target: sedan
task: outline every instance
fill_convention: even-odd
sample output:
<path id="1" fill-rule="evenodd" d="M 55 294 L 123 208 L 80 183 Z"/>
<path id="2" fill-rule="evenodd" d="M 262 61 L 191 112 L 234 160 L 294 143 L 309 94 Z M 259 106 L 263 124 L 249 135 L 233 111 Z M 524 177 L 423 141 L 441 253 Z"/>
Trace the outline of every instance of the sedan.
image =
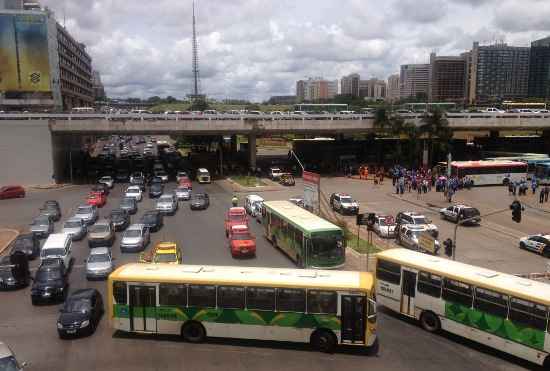
<path id="1" fill-rule="evenodd" d="M 133 198 L 138 202 L 142 200 L 142 191 L 140 187 L 138 186 L 132 186 L 128 187 L 125 193 L 125 197 Z"/>
<path id="2" fill-rule="evenodd" d="M 38 239 L 35 235 L 31 233 L 21 234 L 10 244 L 10 255 L 11 255 L 18 251 L 22 252 L 26 255 L 29 260 L 32 260 L 39 256 L 40 250 L 40 243 Z"/>
<path id="3" fill-rule="evenodd" d="M 39 238 L 46 238 L 49 234 L 53 232 L 54 224 L 49 216 L 42 215 L 33 219 L 32 223 L 30 225 L 30 231 Z"/>
<path id="4" fill-rule="evenodd" d="M 110 249 L 106 247 L 98 247 L 90 250 L 90 253 L 88 257 L 85 262 L 86 266 L 86 276 L 88 280 L 95 279 L 103 279 L 107 278 L 109 274 L 113 271 L 114 267 L 113 260 Z"/>
<path id="5" fill-rule="evenodd" d="M 128 213 L 126 210 L 120 209 L 113 209 L 109 215 L 110 220 L 113 225 L 115 231 L 120 231 L 125 230 L 128 226 L 130 222 L 130 218 Z"/>
<path id="6" fill-rule="evenodd" d="M 111 189 L 114 187 L 114 178 L 110 176 L 102 176 L 98 181 L 99 184 L 103 184 L 107 186 L 110 190 Z"/>
<path id="7" fill-rule="evenodd" d="M 106 198 L 105 194 L 98 192 L 91 192 L 88 196 L 86 202 L 89 205 L 91 205 L 102 208 L 106 203 Z"/>
<path id="8" fill-rule="evenodd" d="M 125 197 L 121 200 L 119 208 L 126 211 L 131 215 L 136 214 L 138 208 L 137 207 L 137 202 L 135 198 Z"/>
<path id="9" fill-rule="evenodd" d="M 145 214 L 141 217 L 140 222 L 140 223 L 148 227 L 151 233 L 152 232 L 156 232 L 160 230 L 160 229 L 163 225 L 163 214 L 158 210 L 152 210 L 145 212 Z"/>
<path id="10" fill-rule="evenodd" d="M 152 183 L 149 189 L 149 198 L 156 198 L 161 196 L 164 192 L 164 185 L 161 183 Z"/>
<path id="11" fill-rule="evenodd" d="M 161 212 L 168 215 L 174 215 L 176 212 L 178 208 L 178 203 L 176 198 L 175 195 L 171 194 L 163 194 L 158 200 L 156 204 L 156 209 Z"/>
<path id="12" fill-rule="evenodd" d="M 47 264 L 43 263 L 38 269 L 34 278 L 31 290 L 31 299 L 33 306 L 43 301 L 59 300 L 63 301 L 66 295 L 69 285 L 67 277 L 65 274 L 65 269 L 61 260 L 62 259 L 51 259 Z M 57 260 L 58 264 L 55 264 L 55 260 Z"/>
<path id="13" fill-rule="evenodd" d="M 25 197 L 25 191 L 23 187 L 21 186 L 5 186 L 0 188 L 0 199 L 21 198 Z"/>
<path id="14" fill-rule="evenodd" d="M 78 207 L 74 217 L 82 219 L 83 221 L 86 225 L 90 225 L 96 222 L 98 218 L 98 214 L 97 207 L 92 205 L 82 205 Z"/>
<path id="15" fill-rule="evenodd" d="M 530 250 L 542 255 L 547 258 L 550 258 L 550 234 L 538 234 L 534 235 L 531 235 L 521 238 L 519 244 L 520 248 Z"/>
<path id="16" fill-rule="evenodd" d="M 124 233 L 121 240 L 120 246 L 121 252 L 140 252 L 144 250 L 150 241 L 150 234 L 148 229 L 145 225 L 141 224 L 132 224 Z"/>
<path id="17" fill-rule="evenodd" d="M 29 285 L 30 279 L 28 264 L 26 260 L 24 264 L 13 264 L 11 256 L 2 256 L 0 259 L 0 290 L 10 290 L 25 287 Z M 0 361 L 0 371 L 2 364 Z"/>
<path id="18" fill-rule="evenodd" d="M 87 233 L 87 227 L 83 220 L 79 218 L 71 218 L 64 223 L 61 233 L 67 234 L 71 235 L 72 240 L 75 241 L 83 239 Z"/>
<path id="19" fill-rule="evenodd" d="M 207 193 L 197 193 L 192 196 L 190 204 L 190 209 L 193 210 L 201 209 L 204 210 L 208 208 L 209 206 L 209 197 Z"/>
<path id="20" fill-rule="evenodd" d="M 180 186 L 174 190 L 174 194 L 178 200 L 182 200 L 185 201 L 190 200 L 191 196 L 191 192 L 189 188 Z"/>
<path id="21" fill-rule="evenodd" d="M 89 288 L 78 290 L 71 294 L 65 302 L 58 318 L 57 323 L 58 334 L 61 339 L 71 336 L 77 336 L 83 334 L 88 335 L 92 335 L 95 331 L 104 312 L 103 300 L 100 293 L 96 289 Z"/>

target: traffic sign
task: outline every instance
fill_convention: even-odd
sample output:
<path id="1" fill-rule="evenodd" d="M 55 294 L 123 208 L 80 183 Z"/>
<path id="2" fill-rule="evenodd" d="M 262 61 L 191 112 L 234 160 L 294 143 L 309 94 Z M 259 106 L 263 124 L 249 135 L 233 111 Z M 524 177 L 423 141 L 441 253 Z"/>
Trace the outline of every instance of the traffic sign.
<path id="1" fill-rule="evenodd" d="M 418 244 L 421 249 L 431 253 L 435 255 L 435 238 L 428 232 L 423 232 L 419 234 L 418 240 Z"/>

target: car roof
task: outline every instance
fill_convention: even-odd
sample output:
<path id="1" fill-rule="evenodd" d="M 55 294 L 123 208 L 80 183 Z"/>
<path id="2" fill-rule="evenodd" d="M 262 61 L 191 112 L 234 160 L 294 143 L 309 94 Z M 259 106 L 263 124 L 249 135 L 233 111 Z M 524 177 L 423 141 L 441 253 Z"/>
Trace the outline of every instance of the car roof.
<path id="1" fill-rule="evenodd" d="M 402 226 L 406 227 L 408 229 L 415 231 L 423 231 L 428 229 L 428 227 L 424 225 L 406 224 Z"/>
<path id="2" fill-rule="evenodd" d="M 139 191 L 141 190 L 139 186 L 129 186 L 127 189 L 127 191 L 134 190 L 139 190 Z"/>
<path id="3" fill-rule="evenodd" d="M 405 211 L 407 212 L 402 212 L 402 214 L 409 216 L 415 217 L 416 216 L 425 216 L 417 212 L 411 211 Z"/>
<path id="4" fill-rule="evenodd" d="M 227 211 L 231 214 L 245 214 L 246 212 L 244 208 L 245 207 L 232 207 Z"/>
<path id="5" fill-rule="evenodd" d="M 98 247 L 90 249 L 89 255 L 101 255 L 108 254 L 110 253 L 110 249 L 106 247 Z"/>
<path id="6" fill-rule="evenodd" d="M 146 225 L 139 223 L 135 223 L 137 224 L 131 224 L 128 228 L 127 230 L 142 230 L 145 226 Z"/>
<path id="7" fill-rule="evenodd" d="M 249 195 L 245 197 L 251 201 L 261 201 L 265 200 L 260 196 L 258 195 Z"/>
<path id="8" fill-rule="evenodd" d="M 65 221 L 65 223 L 70 222 L 82 222 L 82 219 L 73 217 L 70 218 Z"/>
<path id="9" fill-rule="evenodd" d="M 97 221 L 94 225 L 110 225 L 110 221 L 106 219 L 101 219 Z"/>
<path id="10" fill-rule="evenodd" d="M 71 238 L 68 234 L 62 233 L 55 233 L 49 235 L 46 241 L 42 247 L 42 250 L 52 248 L 59 248 L 60 246 L 64 246 L 66 242 L 66 240 Z M 54 245 L 52 246 L 49 245 Z"/>
<path id="11" fill-rule="evenodd" d="M 207 172 L 209 171 L 205 168 L 200 168 L 199 167 L 198 172 Z"/>
<path id="12" fill-rule="evenodd" d="M 8 357 L 13 355 L 13 353 L 9 347 L 4 343 L 0 341 L 0 358 Z"/>

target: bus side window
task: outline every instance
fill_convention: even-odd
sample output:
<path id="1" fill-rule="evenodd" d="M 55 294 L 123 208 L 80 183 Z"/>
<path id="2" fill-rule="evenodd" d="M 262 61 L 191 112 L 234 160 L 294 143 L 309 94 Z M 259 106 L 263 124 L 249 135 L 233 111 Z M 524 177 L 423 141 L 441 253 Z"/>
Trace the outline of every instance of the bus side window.
<path id="1" fill-rule="evenodd" d="M 376 277 L 381 280 L 394 284 L 399 285 L 401 280 L 401 266 L 398 264 L 380 259 L 378 259 L 377 262 L 376 273 Z"/>
<path id="2" fill-rule="evenodd" d="M 419 272 L 418 279 L 418 283 L 417 288 L 420 293 L 426 294 L 433 297 L 440 298 L 441 296 L 441 290 L 442 278 L 439 276 L 425 272 Z"/>
<path id="3" fill-rule="evenodd" d="M 474 300 L 474 308 L 487 313 L 497 316 L 501 317 L 506 318 L 508 314 L 508 296 L 493 291 L 480 288 L 476 288 L 476 296 Z"/>
<path id="4" fill-rule="evenodd" d="M 275 311 L 275 288 L 251 287 L 246 288 L 246 306 L 248 310 L 256 310 Z"/>
<path id="5" fill-rule="evenodd" d="M 472 288 L 470 285 L 457 281 L 445 278 L 444 285 L 443 289 L 442 294 L 443 299 L 451 302 L 463 305 L 471 309 L 473 298 L 472 292 Z"/>
<path id="6" fill-rule="evenodd" d="M 216 308 L 216 286 L 210 285 L 189 285 L 188 290 L 188 296 L 189 306 L 199 307 L 206 308 Z"/>
<path id="7" fill-rule="evenodd" d="M 159 305 L 178 306 L 187 307 L 187 289 L 186 285 L 182 284 L 159 284 Z"/>
<path id="8" fill-rule="evenodd" d="M 127 286 L 125 282 L 116 281 L 114 282 L 113 283 L 113 296 L 117 304 L 127 304 Z"/>
<path id="9" fill-rule="evenodd" d="M 306 293 L 304 289 L 291 289 L 281 288 L 277 290 L 277 311 L 296 312 L 305 312 L 306 306 Z"/>
<path id="10" fill-rule="evenodd" d="M 245 303 L 244 287 L 234 286 L 218 286 L 218 308 L 237 309 L 244 309 Z"/>
<path id="11" fill-rule="evenodd" d="M 546 317 L 548 308 L 545 306 L 521 299 L 515 298 L 511 298 L 510 303 L 510 307 L 509 320 L 516 323 L 538 329 L 544 331 L 547 329 Z"/>
<path id="12" fill-rule="evenodd" d="M 337 293 L 333 291 L 308 290 L 307 295 L 307 308 L 308 313 L 323 314 L 337 314 Z"/>

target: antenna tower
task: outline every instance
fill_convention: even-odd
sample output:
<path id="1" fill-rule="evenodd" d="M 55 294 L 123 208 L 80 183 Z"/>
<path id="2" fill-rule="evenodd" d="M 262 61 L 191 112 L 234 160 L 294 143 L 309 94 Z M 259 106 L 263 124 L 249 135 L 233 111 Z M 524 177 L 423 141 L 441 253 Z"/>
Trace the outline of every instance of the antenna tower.
<path id="1" fill-rule="evenodd" d="M 192 94 L 193 98 L 200 98 L 200 79 L 199 66 L 198 47 L 196 30 L 195 7 L 195 1 L 193 0 L 193 20 L 192 18 L 193 34 L 192 46 L 193 48 L 192 63 L 193 79 L 194 77 L 193 86 L 193 90 Z"/>

